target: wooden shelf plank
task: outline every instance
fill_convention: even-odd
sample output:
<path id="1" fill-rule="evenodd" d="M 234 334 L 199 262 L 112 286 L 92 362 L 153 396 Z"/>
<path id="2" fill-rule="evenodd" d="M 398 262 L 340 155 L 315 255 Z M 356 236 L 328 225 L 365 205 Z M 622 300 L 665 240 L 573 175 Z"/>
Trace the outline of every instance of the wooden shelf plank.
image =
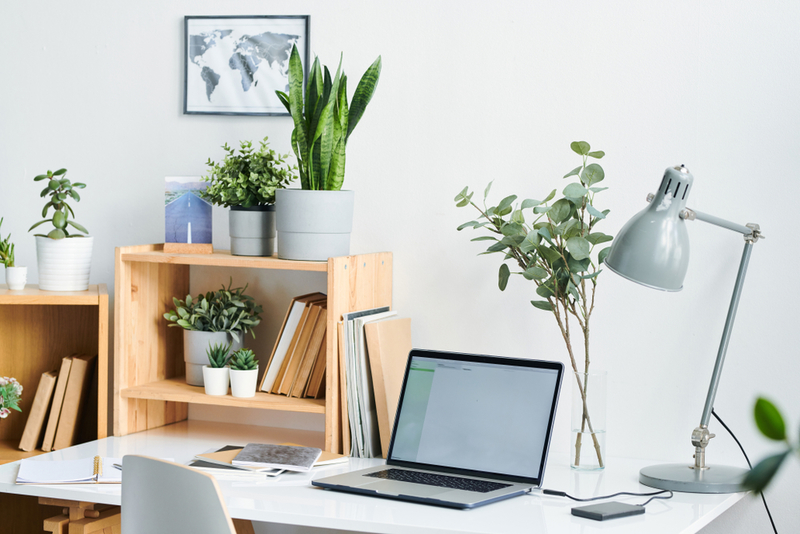
<path id="1" fill-rule="evenodd" d="M 120 255 L 123 262 L 137 262 L 226 267 L 237 267 L 285 270 L 327 272 L 327 262 L 315 261 L 301 261 L 280 259 L 275 256 L 265 257 L 234 256 L 225 250 L 216 250 L 210 254 L 188 254 L 166 253 L 160 249 L 152 251 L 124 252 Z M 163 247 L 163 245 L 156 245 L 156 247 Z"/>
<path id="2" fill-rule="evenodd" d="M 45 452 L 36 449 L 28 452 L 20 450 L 18 447 L 19 443 L 19 439 L 9 439 L 5 440 L 0 440 L 0 464 L 8 463 L 22 459 L 39 455 Z"/>
<path id="3" fill-rule="evenodd" d="M 28 284 L 22 291 L 15 291 L 9 290 L 5 284 L 0 285 L 0 305 L 93 305 L 97 306 L 100 300 L 98 285 L 90 285 L 87 291 L 58 292 L 54 291 L 43 291 L 36 285 Z"/>
<path id="4" fill-rule="evenodd" d="M 291 398 L 259 392 L 253 398 L 237 398 L 229 395 L 223 396 L 210 396 L 205 394 L 202 387 L 191 386 L 185 383 L 185 378 L 183 376 L 127 388 L 120 391 L 120 396 L 124 398 L 166 401 L 223 406 L 242 407 L 313 413 L 325 413 L 325 399 L 309 399 Z"/>

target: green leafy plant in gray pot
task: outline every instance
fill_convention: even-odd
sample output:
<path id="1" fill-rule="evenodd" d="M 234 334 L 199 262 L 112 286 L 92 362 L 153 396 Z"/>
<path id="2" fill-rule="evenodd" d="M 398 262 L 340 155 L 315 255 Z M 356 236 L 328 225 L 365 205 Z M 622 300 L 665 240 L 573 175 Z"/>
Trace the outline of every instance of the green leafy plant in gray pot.
<path id="1" fill-rule="evenodd" d="M 223 284 L 220 290 L 200 294 L 195 297 L 187 295 L 185 300 L 172 298 L 176 309 L 163 314 L 171 327 L 177 326 L 184 329 L 184 359 L 186 363 L 186 380 L 189 385 L 204 386 L 202 367 L 207 363 L 206 349 L 213 344 L 230 344 L 233 351 L 242 347 L 244 337 L 248 332 L 255 338 L 253 328 L 260 323 L 263 309 L 252 297 L 245 294 L 248 285 L 232 289 L 232 278 L 227 289 Z"/>
<path id="2" fill-rule="evenodd" d="M 229 208 L 229 227 L 231 242 L 231 254 L 246 256 L 270 256 L 274 253 L 275 233 L 275 191 L 286 187 L 296 178 L 286 161 L 287 155 L 280 154 L 269 148 L 268 139 L 264 137 L 258 149 L 254 149 L 250 141 L 241 141 L 238 153 L 226 144 L 222 147 L 227 155 L 218 163 L 208 159 L 209 174 L 202 179 L 209 183 L 201 196 L 213 204 Z"/>
<path id="3" fill-rule="evenodd" d="M 231 391 L 233 397 L 251 397 L 255 395 L 256 386 L 258 375 L 258 362 L 256 361 L 254 351 L 247 349 L 241 349 L 232 354 L 230 366 Z"/>
<path id="4" fill-rule="evenodd" d="M 334 76 L 315 58 L 304 85 L 304 71 L 296 45 L 291 52 L 288 71 L 289 93 L 275 92 L 292 117 L 294 125 L 291 140 L 292 147 L 297 158 L 301 189 L 285 189 L 277 191 L 277 212 L 278 254 L 280 258 L 302 260 L 325 260 L 329 257 L 348 255 L 351 229 L 354 198 L 354 191 L 342 191 L 345 170 L 346 146 L 351 134 L 361 119 L 375 91 L 380 75 L 382 63 L 380 55 L 365 72 L 358 84 L 350 103 L 347 96 L 347 77 L 342 70 L 341 60 Z"/>
<path id="5" fill-rule="evenodd" d="M 67 169 L 63 168 L 54 172 L 49 170 L 44 174 L 34 176 L 34 181 L 46 181 L 46 186 L 41 192 L 40 197 L 49 197 L 42 211 L 42 217 L 47 217 L 49 210 L 53 210 L 52 216 L 31 225 L 29 232 L 46 223 L 52 224 L 52 228 L 47 234 L 36 234 L 37 260 L 40 289 L 56 291 L 82 291 L 88 289 L 93 243 L 93 237 L 89 236 L 86 228 L 74 220 L 75 214 L 70 204 L 81 200 L 78 190 L 86 187 L 85 183 L 73 182 L 66 178 Z"/>
<path id="6" fill-rule="evenodd" d="M 6 283 L 9 289 L 15 291 L 24 289 L 27 279 L 27 267 L 15 266 L 15 254 L 14 252 L 15 246 L 11 241 L 11 233 L 4 240 L 0 234 L 0 262 L 4 267 Z M 0 228 L 4 219 L 0 217 Z"/>
<path id="7" fill-rule="evenodd" d="M 466 187 L 454 198 L 458 207 L 473 206 L 478 212 L 478 218 L 460 225 L 458 231 L 468 228 L 489 232 L 471 240 L 488 242 L 489 246 L 482 254 L 500 254 L 502 258 L 498 273 L 498 287 L 505 291 L 511 274 L 517 274 L 534 283 L 539 298 L 530 302 L 534 307 L 552 314 L 564 339 L 580 396 L 577 427 L 573 426 L 573 467 L 579 468 L 593 459 L 592 468 L 604 468 L 603 437 L 593 423 L 591 401 L 593 390 L 587 379 L 590 374 L 590 321 L 595 305 L 595 293 L 602 264 L 611 247 L 600 246 L 612 240 L 612 236 L 597 231 L 596 226 L 604 220 L 610 211 L 595 208 L 595 196 L 608 188 L 597 186 L 606 177 L 601 166 L 588 160 L 603 158 L 603 151 L 592 151 L 588 142 L 571 142 L 571 149 L 582 158 L 582 164 L 564 175 L 564 179 L 578 179 L 565 186 L 559 199 L 555 188 L 542 200 L 527 199 L 518 204 L 516 195 L 507 196 L 494 206 L 486 206 L 491 184 L 486 187 L 482 207 L 472 201 L 474 193 Z M 581 333 L 584 357 L 581 366 L 572 342 L 573 319 Z M 594 453 L 588 458 L 582 459 L 583 435 L 591 436 Z M 520 270 L 512 272 L 508 260 Z"/>

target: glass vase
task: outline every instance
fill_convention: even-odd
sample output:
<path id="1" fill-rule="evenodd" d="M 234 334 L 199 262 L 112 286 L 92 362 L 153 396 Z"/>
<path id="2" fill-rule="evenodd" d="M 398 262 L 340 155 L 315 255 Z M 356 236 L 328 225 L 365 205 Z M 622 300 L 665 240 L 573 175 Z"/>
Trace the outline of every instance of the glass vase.
<path id="1" fill-rule="evenodd" d="M 573 385 L 571 423 L 571 468 L 578 470 L 595 470 L 604 469 L 606 457 L 606 414 L 607 392 L 607 372 L 598 370 L 587 373 L 579 372 L 573 373 Z"/>

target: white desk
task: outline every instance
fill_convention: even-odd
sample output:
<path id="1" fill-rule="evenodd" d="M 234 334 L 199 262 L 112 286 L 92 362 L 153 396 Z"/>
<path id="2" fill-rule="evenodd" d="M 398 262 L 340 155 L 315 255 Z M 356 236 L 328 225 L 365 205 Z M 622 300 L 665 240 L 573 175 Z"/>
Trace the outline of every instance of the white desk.
<path id="1" fill-rule="evenodd" d="M 676 494 L 671 500 L 650 502 L 644 515 L 602 522 L 573 517 L 569 509 L 579 504 L 565 498 L 537 494 L 518 497 L 469 511 L 462 511 L 328 491 L 310 487 L 311 479 L 371 465 L 380 460 L 351 459 L 349 463 L 319 468 L 308 474 L 286 474 L 273 481 L 256 481 L 231 478 L 217 479 L 231 516 L 235 518 L 283 524 L 380 533 L 492 533 L 505 534 L 519 532 L 587 534 L 605 532 L 640 534 L 695 533 L 742 498 L 744 494 L 716 495 Z M 290 441 L 319 446 L 323 435 L 316 433 L 194 421 L 186 421 L 124 437 L 112 437 L 39 456 L 37 460 L 48 461 L 89 457 L 97 454 L 112 457 L 136 454 L 173 458 L 177 462 L 186 464 L 195 454 L 228 444 Z M 570 469 L 565 457 L 553 456 L 547 465 L 544 487 L 563 491 L 582 497 L 626 491 L 641 492 L 654 491 L 637 483 L 639 468 L 656 462 L 610 458 L 604 472 L 576 472 Z M 22 486 L 14 484 L 18 463 L 0 465 L 0 492 L 119 505 L 121 487 L 116 485 Z M 643 502 L 644 498 L 617 498 L 630 503 Z"/>

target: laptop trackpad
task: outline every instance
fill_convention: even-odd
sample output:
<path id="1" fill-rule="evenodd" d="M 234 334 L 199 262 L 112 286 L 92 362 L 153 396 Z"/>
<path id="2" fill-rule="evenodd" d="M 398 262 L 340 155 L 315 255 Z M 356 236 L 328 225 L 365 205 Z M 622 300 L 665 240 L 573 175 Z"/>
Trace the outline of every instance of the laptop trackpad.
<path id="1" fill-rule="evenodd" d="M 382 493 L 396 495 L 411 493 L 416 496 L 425 497 L 429 497 L 440 494 L 444 491 L 448 491 L 448 489 L 434 486 L 429 486 L 422 484 L 417 484 L 405 482 L 391 481 L 377 481 L 358 486 L 359 489 L 370 490 Z"/>

